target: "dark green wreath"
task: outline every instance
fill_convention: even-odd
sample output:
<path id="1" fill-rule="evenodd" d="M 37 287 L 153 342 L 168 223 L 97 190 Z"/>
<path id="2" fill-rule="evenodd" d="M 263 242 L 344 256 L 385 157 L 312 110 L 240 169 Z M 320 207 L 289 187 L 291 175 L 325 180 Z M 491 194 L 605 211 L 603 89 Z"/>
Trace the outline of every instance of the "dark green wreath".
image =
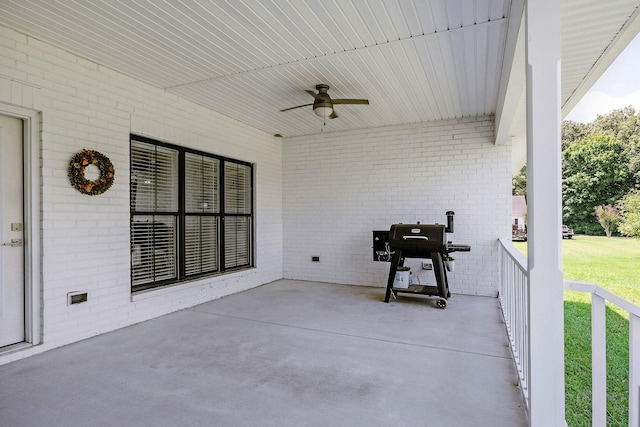
<path id="1" fill-rule="evenodd" d="M 108 157 L 96 151 L 85 149 L 74 155 L 69 164 L 68 173 L 71 183 L 79 192 L 89 195 L 98 195 L 102 194 L 110 188 L 114 180 L 114 168 Z M 99 170 L 100 174 L 98 179 L 91 181 L 85 177 L 85 168 L 93 163 Z"/>

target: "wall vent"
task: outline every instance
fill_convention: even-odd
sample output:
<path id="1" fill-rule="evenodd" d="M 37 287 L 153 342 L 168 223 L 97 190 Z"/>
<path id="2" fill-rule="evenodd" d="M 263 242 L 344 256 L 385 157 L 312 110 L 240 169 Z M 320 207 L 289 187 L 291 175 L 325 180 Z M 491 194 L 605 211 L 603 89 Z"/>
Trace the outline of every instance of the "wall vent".
<path id="1" fill-rule="evenodd" d="M 88 299 L 88 293 L 86 292 L 70 292 L 67 294 L 68 300 L 68 305 L 79 304 L 87 301 Z"/>

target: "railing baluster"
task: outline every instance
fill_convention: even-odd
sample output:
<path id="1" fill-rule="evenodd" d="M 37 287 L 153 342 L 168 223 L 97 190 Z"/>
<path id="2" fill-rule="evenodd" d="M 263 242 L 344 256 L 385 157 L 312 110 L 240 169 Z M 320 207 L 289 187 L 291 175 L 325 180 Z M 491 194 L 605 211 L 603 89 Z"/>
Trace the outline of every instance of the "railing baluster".
<path id="1" fill-rule="evenodd" d="M 592 317 L 592 426 L 606 426 L 606 332 L 605 299 L 593 293 L 592 296 L 592 305 L 591 309 Z"/>

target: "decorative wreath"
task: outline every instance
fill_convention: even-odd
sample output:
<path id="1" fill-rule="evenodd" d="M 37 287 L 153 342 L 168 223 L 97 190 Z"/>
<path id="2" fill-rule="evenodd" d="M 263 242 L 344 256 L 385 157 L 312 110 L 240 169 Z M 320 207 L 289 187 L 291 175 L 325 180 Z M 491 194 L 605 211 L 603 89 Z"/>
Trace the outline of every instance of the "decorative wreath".
<path id="1" fill-rule="evenodd" d="M 72 185 L 80 192 L 89 195 L 98 195 L 102 194 L 110 188 L 114 180 L 114 168 L 108 157 L 96 151 L 85 149 L 75 154 L 71 159 L 68 170 L 68 174 Z M 87 166 L 93 164 L 99 169 L 100 175 L 98 179 L 91 181 L 85 177 L 85 170 Z"/>

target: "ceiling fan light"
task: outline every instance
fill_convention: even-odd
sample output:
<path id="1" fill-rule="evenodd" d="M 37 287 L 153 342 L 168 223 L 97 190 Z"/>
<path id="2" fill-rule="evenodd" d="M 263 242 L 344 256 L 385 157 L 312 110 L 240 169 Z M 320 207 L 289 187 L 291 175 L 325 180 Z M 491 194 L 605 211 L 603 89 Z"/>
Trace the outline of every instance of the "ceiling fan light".
<path id="1" fill-rule="evenodd" d="M 314 112 L 317 116 L 322 117 L 328 117 L 332 114 L 333 110 L 333 108 L 331 107 L 322 106 L 314 108 Z"/>

